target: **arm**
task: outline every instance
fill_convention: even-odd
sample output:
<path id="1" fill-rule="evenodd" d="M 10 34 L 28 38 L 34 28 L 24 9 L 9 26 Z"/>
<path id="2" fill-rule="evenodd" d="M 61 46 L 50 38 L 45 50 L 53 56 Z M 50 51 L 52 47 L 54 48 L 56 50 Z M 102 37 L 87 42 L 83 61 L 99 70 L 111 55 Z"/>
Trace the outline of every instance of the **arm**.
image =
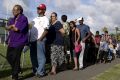
<path id="1" fill-rule="evenodd" d="M 63 28 L 59 29 L 60 33 L 64 36 L 65 32 Z"/>
<path id="2" fill-rule="evenodd" d="M 48 31 L 49 30 L 45 29 L 42 35 L 38 40 L 41 41 L 45 38 L 48 32 Z"/>
<path id="3" fill-rule="evenodd" d="M 16 32 L 19 31 L 17 27 L 14 26 L 16 25 L 12 25 L 12 29 L 10 29 Z"/>
<path id="4" fill-rule="evenodd" d="M 7 30 L 11 30 L 12 29 L 12 25 L 9 26 L 4 28 Z"/>
<path id="5" fill-rule="evenodd" d="M 81 41 L 85 42 L 91 35 L 91 32 L 89 32 L 87 36 Z"/>
<path id="6" fill-rule="evenodd" d="M 6 30 L 9 30 L 18 31 L 18 28 L 15 27 L 15 25 L 11 25 L 7 27 L 6 26 Z"/>
<path id="7" fill-rule="evenodd" d="M 95 38 L 95 37 L 96 36 L 92 35 L 93 40 L 95 45 L 97 45 Z"/>
<path id="8" fill-rule="evenodd" d="M 7 27 L 4 28 L 7 30 L 11 30 L 13 26 L 13 21 L 12 23 L 13 19 L 14 18 L 12 18 L 8 20 Z"/>
<path id="9" fill-rule="evenodd" d="M 81 41 L 85 42 L 92 34 L 90 31 L 90 29 L 88 25 L 86 28 L 86 32 L 89 34 Z"/>
<path id="10" fill-rule="evenodd" d="M 78 36 L 77 38 L 77 42 L 79 42 L 80 38 L 80 30 L 76 28 L 76 32 Z"/>
<path id="11" fill-rule="evenodd" d="M 17 20 L 17 21 L 13 26 L 12 30 L 16 32 L 26 32 L 28 29 L 28 25 L 29 27 L 27 17 L 23 17 L 25 16 L 21 17 L 19 17 L 21 18 Z"/>

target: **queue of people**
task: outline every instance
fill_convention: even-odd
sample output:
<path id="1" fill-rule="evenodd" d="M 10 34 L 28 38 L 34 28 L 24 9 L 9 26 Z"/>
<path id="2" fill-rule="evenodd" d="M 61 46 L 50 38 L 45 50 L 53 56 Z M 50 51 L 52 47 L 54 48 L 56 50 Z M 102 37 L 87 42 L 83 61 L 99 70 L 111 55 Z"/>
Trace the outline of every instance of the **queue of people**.
<path id="1" fill-rule="evenodd" d="M 47 9 L 45 4 L 40 4 L 37 8 L 37 12 L 38 16 L 31 21 L 31 23 L 28 23 L 27 17 L 23 14 L 23 9 L 21 5 L 15 5 L 13 8 L 13 12 L 14 18 L 11 18 L 8 22 L 8 27 L 5 28 L 9 31 L 9 35 L 7 41 L 8 46 L 7 51 L 7 59 L 12 69 L 12 79 L 17 80 L 19 79 L 19 75 L 17 75 L 21 72 L 20 63 L 20 59 L 22 51 L 25 45 L 29 45 L 30 49 L 30 57 L 32 65 L 33 73 L 38 77 L 43 77 L 47 75 L 46 71 L 45 70 L 45 66 L 46 62 L 50 62 L 51 66 L 50 75 L 54 75 L 58 72 L 57 67 L 63 64 L 67 64 L 68 65 L 73 62 L 74 63 L 73 70 L 75 71 L 82 70 L 86 67 L 92 64 L 99 63 L 103 63 L 102 62 L 106 63 L 115 59 L 117 53 L 119 58 L 120 56 L 120 45 L 115 43 L 113 43 L 113 39 L 112 38 L 108 33 L 108 31 L 105 31 L 105 34 L 101 35 L 100 36 L 99 31 L 96 31 L 96 35 L 94 36 L 92 32 L 91 33 L 90 28 L 88 25 L 84 24 L 84 18 L 82 17 L 74 21 L 67 22 L 67 15 L 62 15 L 61 18 L 62 22 L 58 20 L 58 16 L 56 12 L 52 12 L 50 16 L 50 21 L 45 15 L 46 9 Z M 76 44 L 80 49 L 77 53 L 75 49 L 76 48 Z M 80 22 L 77 26 L 76 22 Z M 117 48 L 116 50 L 114 49 Z"/>

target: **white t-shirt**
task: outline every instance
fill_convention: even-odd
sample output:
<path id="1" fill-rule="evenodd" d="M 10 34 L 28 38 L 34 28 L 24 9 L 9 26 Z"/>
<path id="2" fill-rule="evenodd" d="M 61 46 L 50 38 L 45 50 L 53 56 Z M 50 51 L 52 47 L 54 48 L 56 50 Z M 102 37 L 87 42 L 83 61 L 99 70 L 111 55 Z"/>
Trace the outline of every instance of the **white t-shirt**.
<path id="1" fill-rule="evenodd" d="M 41 17 L 37 17 L 34 19 L 33 20 L 33 25 L 30 32 L 30 41 L 33 41 L 39 39 L 42 35 L 45 29 L 49 29 L 49 21 L 47 17 L 45 16 Z"/>

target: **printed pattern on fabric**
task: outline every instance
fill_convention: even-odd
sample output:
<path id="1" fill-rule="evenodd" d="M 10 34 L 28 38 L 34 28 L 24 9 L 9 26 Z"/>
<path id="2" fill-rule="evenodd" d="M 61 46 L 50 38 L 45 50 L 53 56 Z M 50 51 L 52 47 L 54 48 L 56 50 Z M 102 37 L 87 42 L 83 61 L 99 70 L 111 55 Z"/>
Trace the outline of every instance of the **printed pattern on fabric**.
<path id="1" fill-rule="evenodd" d="M 64 62 L 65 58 L 64 51 L 64 47 L 59 45 L 51 45 L 51 60 L 52 66 L 55 65 L 55 66 L 60 65 Z"/>

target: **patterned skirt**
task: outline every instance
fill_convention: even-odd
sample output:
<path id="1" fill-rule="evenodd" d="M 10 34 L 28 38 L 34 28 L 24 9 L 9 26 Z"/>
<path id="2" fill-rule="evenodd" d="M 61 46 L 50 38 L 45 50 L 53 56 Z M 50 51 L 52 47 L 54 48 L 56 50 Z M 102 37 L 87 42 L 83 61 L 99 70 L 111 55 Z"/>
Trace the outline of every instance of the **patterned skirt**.
<path id="1" fill-rule="evenodd" d="M 64 62 L 65 58 L 64 51 L 64 47 L 60 45 L 51 45 L 51 62 L 52 66 L 55 66 L 60 65 Z"/>

